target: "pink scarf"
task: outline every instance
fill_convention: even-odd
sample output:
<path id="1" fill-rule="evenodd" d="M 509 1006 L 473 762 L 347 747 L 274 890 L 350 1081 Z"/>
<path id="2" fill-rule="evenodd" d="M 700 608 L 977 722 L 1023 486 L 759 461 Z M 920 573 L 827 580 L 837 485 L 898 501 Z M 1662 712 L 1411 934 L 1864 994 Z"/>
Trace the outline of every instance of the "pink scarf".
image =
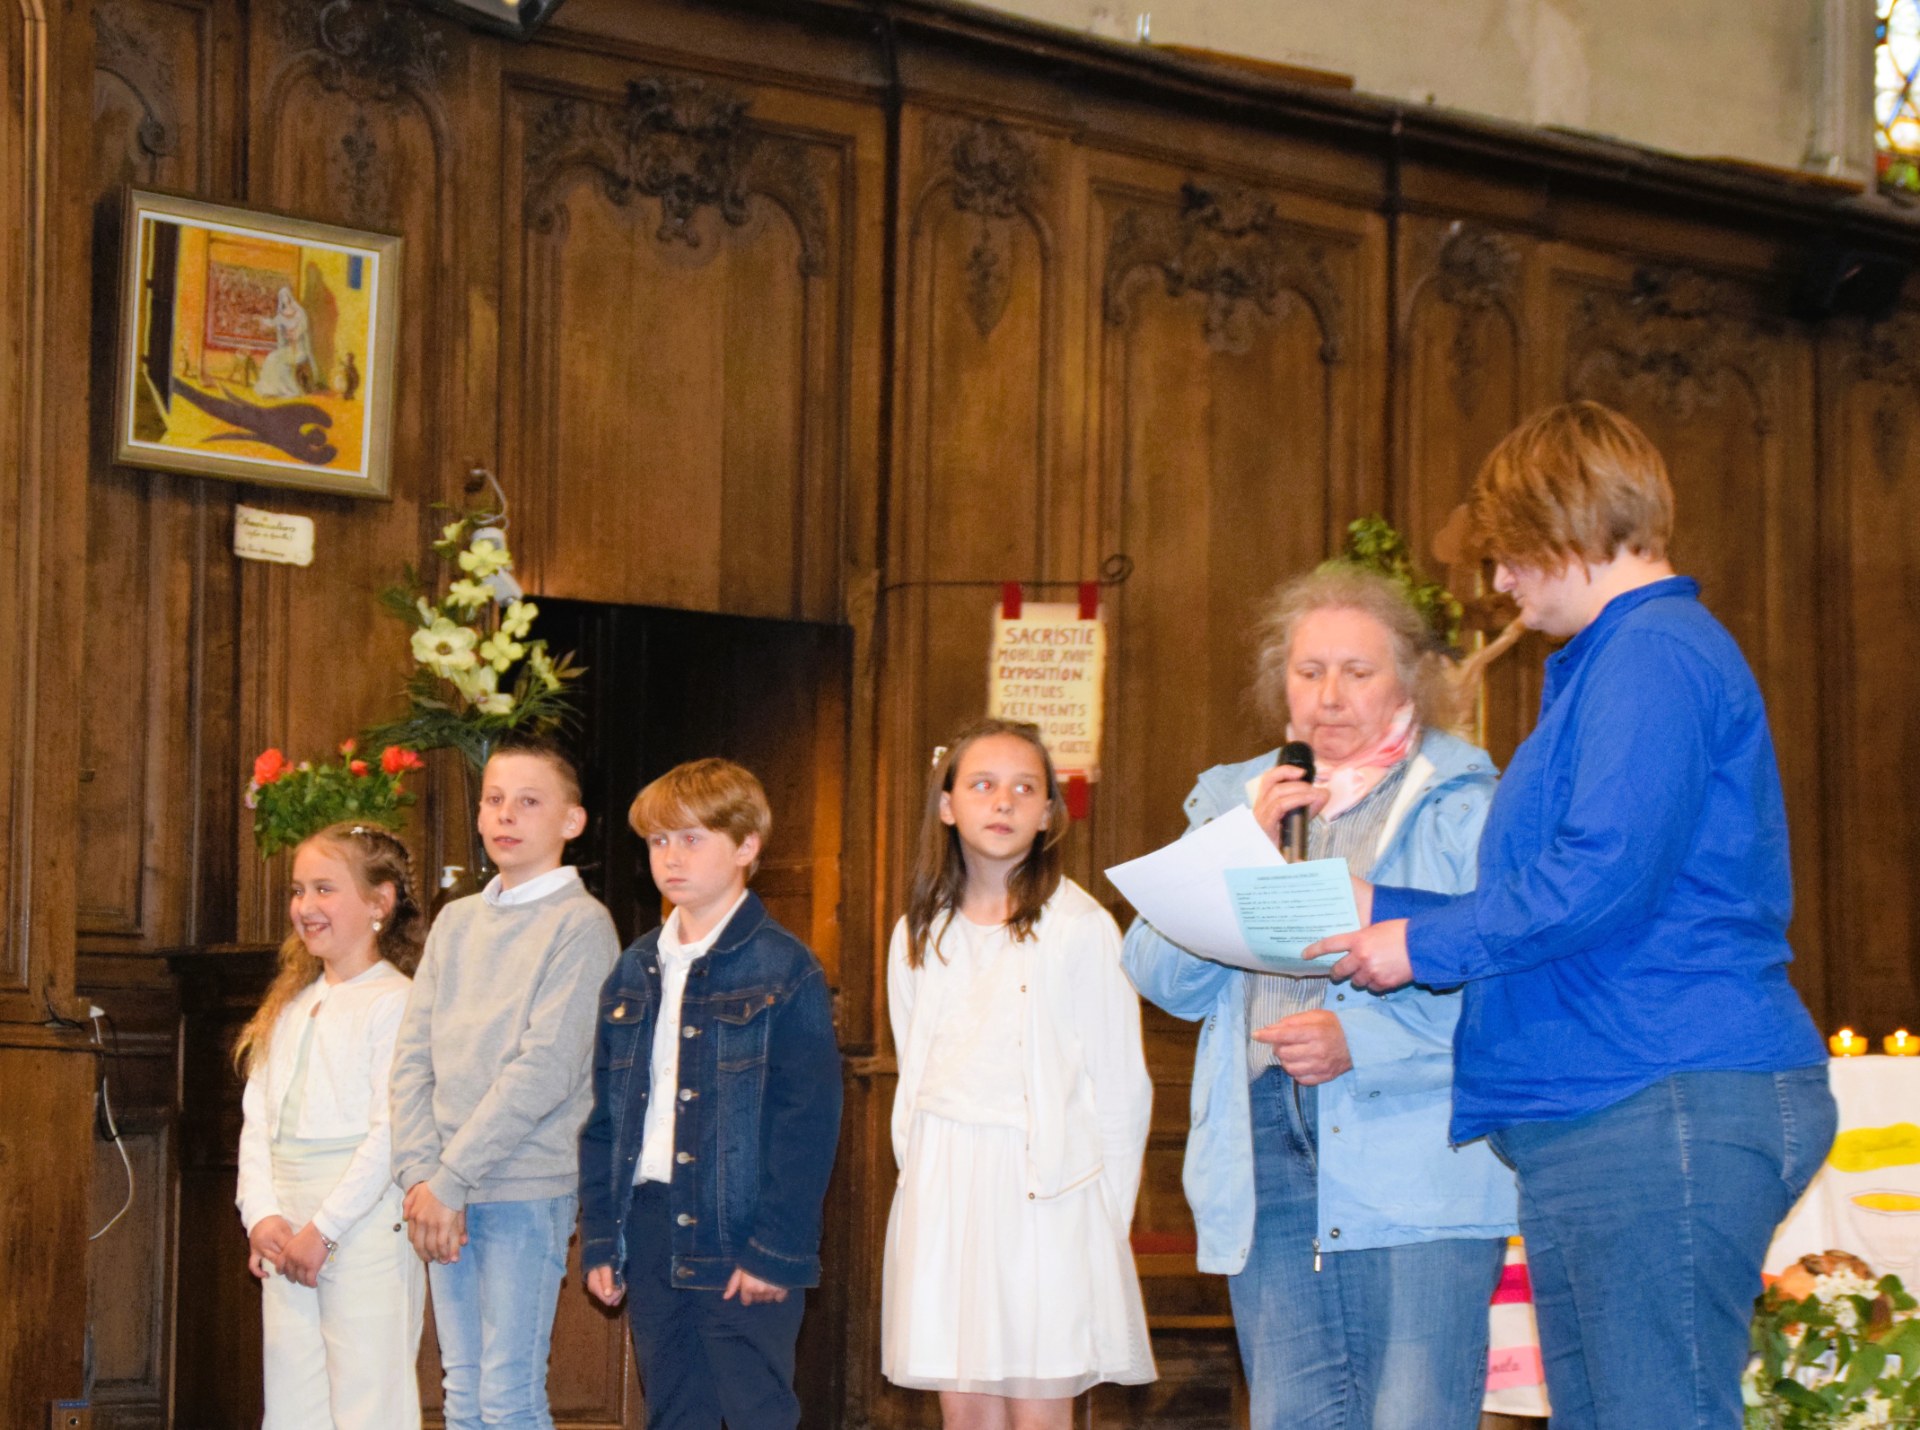
<path id="1" fill-rule="evenodd" d="M 1408 703 L 1394 716 L 1381 738 L 1347 759 L 1339 761 L 1316 760 L 1315 786 L 1329 790 L 1331 798 L 1318 817 L 1331 820 L 1358 804 L 1408 755 L 1415 743 L 1418 733 L 1412 704 Z M 1287 734 L 1289 741 L 1298 737 L 1290 725 Z"/>

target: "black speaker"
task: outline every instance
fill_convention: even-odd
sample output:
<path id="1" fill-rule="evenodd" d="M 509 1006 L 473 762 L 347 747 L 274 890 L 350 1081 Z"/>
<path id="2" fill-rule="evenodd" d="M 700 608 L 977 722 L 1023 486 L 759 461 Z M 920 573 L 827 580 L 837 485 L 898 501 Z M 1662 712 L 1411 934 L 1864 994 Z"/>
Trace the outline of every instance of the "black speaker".
<path id="1" fill-rule="evenodd" d="M 1794 292 L 1792 309 L 1796 317 L 1816 321 L 1838 316 L 1856 316 L 1875 322 L 1891 314 L 1909 272 L 1910 264 L 1902 258 L 1856 249 L 1832 238 L 1824 238 L 1808 251 Z"/>

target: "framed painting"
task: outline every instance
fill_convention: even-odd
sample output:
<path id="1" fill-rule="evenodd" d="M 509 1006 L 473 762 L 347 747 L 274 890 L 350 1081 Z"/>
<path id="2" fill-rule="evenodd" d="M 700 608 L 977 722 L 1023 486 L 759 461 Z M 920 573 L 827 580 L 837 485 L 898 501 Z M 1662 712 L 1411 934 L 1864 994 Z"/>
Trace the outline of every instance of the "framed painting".
<path id="1" fill-rule="evenodd" d="M 147 191 L 128 190 L 116 407 L 115 461 L 129 465 L 375 498 L 389 495 L 389 460 L 401 238 Z"/>

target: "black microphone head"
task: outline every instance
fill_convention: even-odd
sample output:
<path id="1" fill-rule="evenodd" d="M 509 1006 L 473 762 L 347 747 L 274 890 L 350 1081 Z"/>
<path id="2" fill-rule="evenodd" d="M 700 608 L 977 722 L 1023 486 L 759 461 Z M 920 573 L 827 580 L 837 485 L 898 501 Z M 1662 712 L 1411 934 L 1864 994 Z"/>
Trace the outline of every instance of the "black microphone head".
<path id="1" fill-rule="evenodd" d="M 1305 780 L 1310 783 L 1315 777 L 1315 763 L 1313 750 L 1307 743 L 1300 741 L 1292 741 L 1281 746 L 1276 765 L 1291 765 L 1301 769 Z"/>

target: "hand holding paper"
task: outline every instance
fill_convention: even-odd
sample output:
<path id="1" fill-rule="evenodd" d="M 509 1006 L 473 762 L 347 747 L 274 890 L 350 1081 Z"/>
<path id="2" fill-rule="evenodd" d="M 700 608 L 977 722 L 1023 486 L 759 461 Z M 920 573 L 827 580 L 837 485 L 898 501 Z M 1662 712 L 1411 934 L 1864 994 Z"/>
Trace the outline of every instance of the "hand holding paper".
<path id="1" fill-rule="evenodd" d="M 1353 988 L 1384 993 L 1412 982 L 1412 972 L 1407 941 L 1407 919 L 1396 919 L 1369 925 L 1365 928 L 1324 937 L 1304 951 L 1307 959 L 1324 959 L 1343 954 L 1328 970 L 1328 975 L 1336 979 L 1350 980 Z"/>
<path id="2" fill-rule="evenodd" d="M 1254 971 L 1326 977 L 1330 967 L 1304 960 L 1300 955 L 1315 939 L 1354 930 L 1360 922 L 1345 861 L 1325 860 L 1287 865 L 1247 808 L 1240 806 L 1156 852 L 1107 870 L 1107 875 L 1155 930 L 1194 955 Z"/>

